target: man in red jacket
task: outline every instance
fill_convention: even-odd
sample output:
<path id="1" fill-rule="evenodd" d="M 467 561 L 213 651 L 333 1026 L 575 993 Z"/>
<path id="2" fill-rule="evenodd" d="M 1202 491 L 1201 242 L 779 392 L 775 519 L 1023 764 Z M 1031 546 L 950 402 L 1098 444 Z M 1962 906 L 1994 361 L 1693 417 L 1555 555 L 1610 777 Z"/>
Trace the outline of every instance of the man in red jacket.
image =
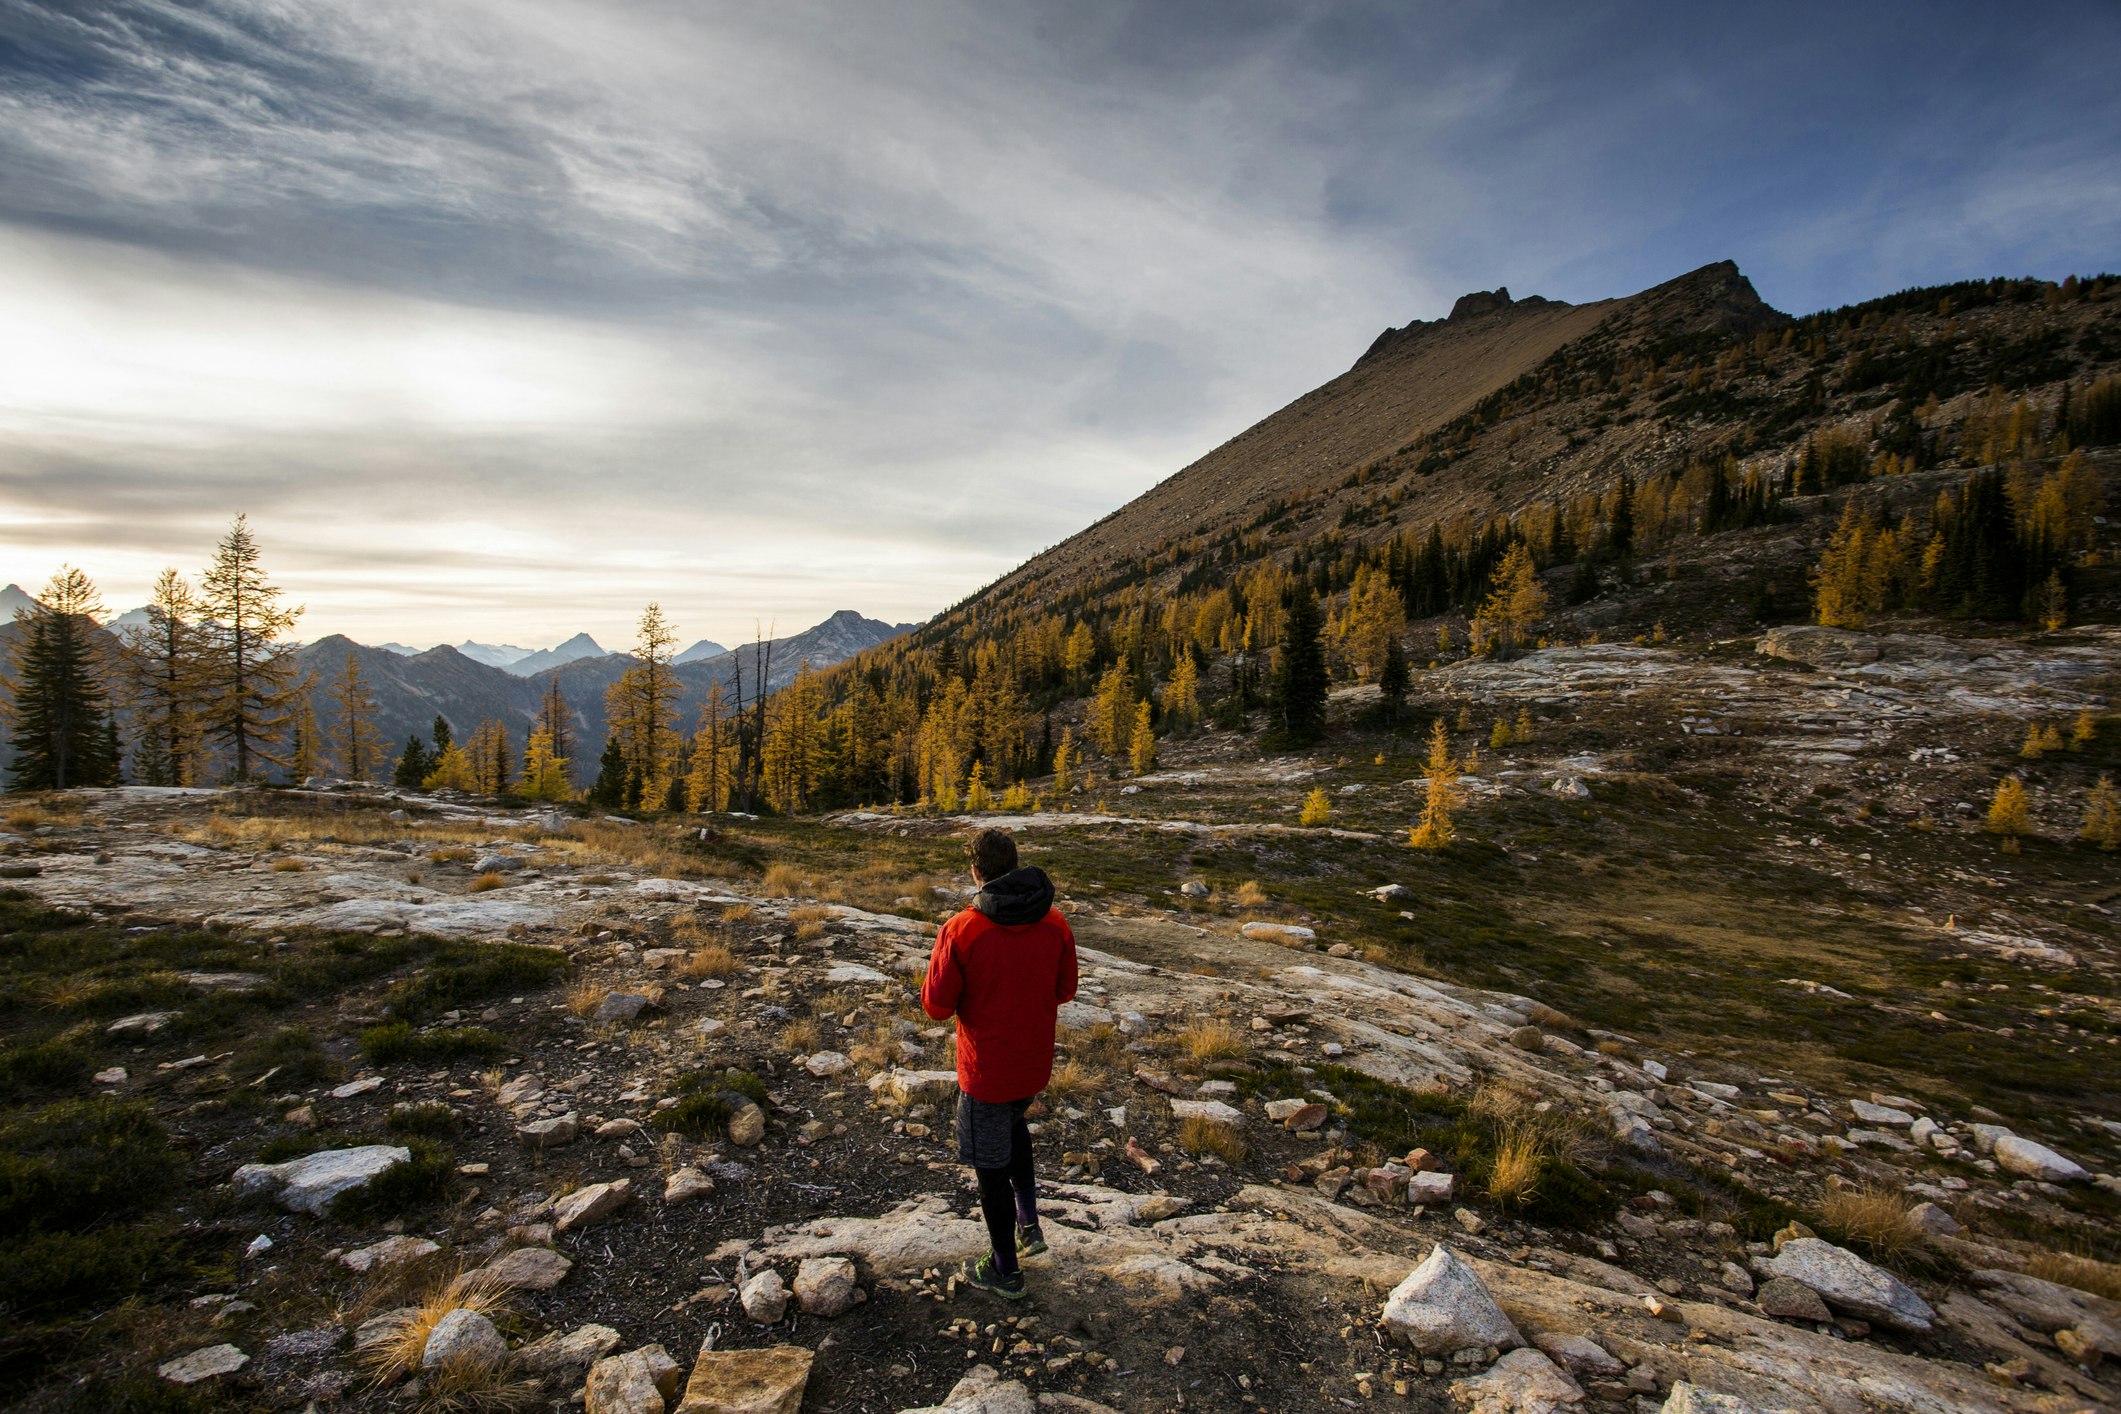
<path id="1" fill-rule="evenodd" d="M 979 890 L 972 905 L 945 922 L 933 948 L 922 990 L 923 1008 L 938 1021 L 957 1016 L 958 1103 L 955 1126 L 960 1160 L 974 1167 L 992 1248 L 970 1273 L 972 1283 L 1016 1301 L 1026 1293 L 1018 1258 L 1046 1251 L 1037 1215 L 1033 1159 L 1025 1111 L 1051 1079 L 1057 1007 L 1076 995 L 1078 976 L 1073 931 L 1052 904 L 1055 888 L 1041 868 L 1018 865 L 1017 847 L 1008 832 L 982 828 L 968 843 L 973 879 Z"/>

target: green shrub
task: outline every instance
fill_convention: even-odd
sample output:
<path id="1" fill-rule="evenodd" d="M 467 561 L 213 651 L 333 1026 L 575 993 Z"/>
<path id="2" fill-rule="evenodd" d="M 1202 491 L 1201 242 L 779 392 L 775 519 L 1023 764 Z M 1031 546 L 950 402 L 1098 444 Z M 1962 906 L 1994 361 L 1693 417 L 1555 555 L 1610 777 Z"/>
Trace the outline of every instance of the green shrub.
<path id="1" fill-rule="evenodd" d="M 451 1150 L 423 1137 L 413 1137 L 408 1142 L 411 1158 L 384 1171 L 363 1186 L 340 1193 L 330 1206 L 332 1216 L 343 1221 L 373 1222 L 395 1217 L 445 1201 L 454 1180 L 455 1156 Z"/>
<path id="2" fill-rule="evenodd" d="M 449 1104 L 433 1101 L 394 1106 L 387 1119 L 387 1126 L 394 1134 L 445 1137 L 458 1133 L 463 1127 L 463 1118 Z"/>
<path id="3" fill-rule="evenodd" d="M 14 1102 L 55 1091 L 77 1088 L 88 1076 L 95 1059 L 92 1051 L 80 1040 L 61 1037 L 52 1037 L 37 1041 L 19 1041 L 0 1045 L 0 1100 Z"/>
<path id="4" fill-rule="evenodd" d="M 393 986 L 385 997 L 395 1016 L 416 1021 L 478 1001 L 546 987 L 563 975 L 570 965 L 566 955 L 555 950 L 516 944 L 447 945 L 437 951 L 427 967 Z"/>
<path id="5" fill-rule="evenodd" d="M 264 1036 L 238 1044 L 231 1069 L 239 1075 L 256 1077 L 273 1071 L 275 1082 L 291 1086 L 309 1084 L 334 1076 L 339 1068 L 317 1043 L 313 1033 L 307 1026 L 280 1027 Z"/>
<path id="6" fill-rule="evenodd" d="M 695 1137 L 715 1136 L 722 1133 L 732 1113 L 731 1107 L 722 1095 L 699 1091 L 682 1096 L 677 1105 L 655 1111 L 650 1122 L 653 1127 L 669 1132 Z"/>
<path id="7" fill-rule="evenodd" d="M 375 1064 L 424 1063 L 497 1055 L 509 1049 L 509 1042 L 498 1033 L 484 1027 L 448 1027 L 416 1032 L 412 1022 L 401 1019 L 363 1030 L 360 1037 L 361 1050 Z"/>
<path id="8" fill-rule="evenodd" d="M 105 1307 L 155 1281 L 173 1277 L 184 1271 L 182 1238 L 164 1221 L 150 1221 L 84 1231 L 27 1231 L 0 1241 L 0 1290 L 6 1291 L 5 1306 L 13 1313 L 47 1318 L 87 1307 Z"/>
<path id="9" fill-rule="evenodd" d="M 159 1202 L 175 1183 L 179 1165 L 166 1133 L 145 1102 L 101 1098 L 64 1102 L 10 1121 L 0 1129 L 0 1234 L 76 1230 L 140 1213 Z"/>

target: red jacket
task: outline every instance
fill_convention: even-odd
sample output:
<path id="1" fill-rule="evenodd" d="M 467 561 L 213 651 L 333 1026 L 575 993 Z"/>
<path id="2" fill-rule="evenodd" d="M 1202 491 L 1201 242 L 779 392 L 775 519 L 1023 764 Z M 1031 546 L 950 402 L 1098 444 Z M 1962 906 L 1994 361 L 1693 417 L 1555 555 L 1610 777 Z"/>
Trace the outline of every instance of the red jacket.
<path id="1" fill-rule="evenodd" d="M 1057 1008 L 1077 995 L 1078 969 L 1073 934 L 1064 917 L 1050 906 L 1051 887 L 1040 870 L 1024 868 L 991 883 L 972 906 L 945 922 L 933 947 L 922 990 L 922 1007 L 935 1020 L 957 1017 L 957 1068 L 959 1088 L 976 1100 L 1005 1103 L 1034 1096 L 1044 1089 L 1051 1076 Z"/>

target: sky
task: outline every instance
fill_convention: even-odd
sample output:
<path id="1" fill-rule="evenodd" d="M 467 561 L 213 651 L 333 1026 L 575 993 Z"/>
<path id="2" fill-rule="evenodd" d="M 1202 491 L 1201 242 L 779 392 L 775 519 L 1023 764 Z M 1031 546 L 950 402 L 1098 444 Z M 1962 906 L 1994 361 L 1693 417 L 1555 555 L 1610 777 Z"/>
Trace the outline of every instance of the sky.
<path id="1" fill-rule="evenodd" d="M 1770 303 L 1796 314 L 1947 279 L 2121 268 L 2121 6 L 2089 3 L 1449 4 L 1307 0 L 901 0 L 889 5 L 773 0 L 0 0 L 0 577 L 34 590 L 64 561 L 88 570 L 114 612 L 141 602 L 160 567 L 197 571 L 235 514 L 245 513 L 307 636 L 548 646 L 581 630 L 620 648 L 652 599 L 693 639 L 801 629 L 844 607 L 893 622 L 922 620 L 1101 516 L 1350 364 L 1382 328 L 1440 315 L 1473 288 L 1582 301 L 1630 293 L 1718 259 L 1735 259 Z"/>

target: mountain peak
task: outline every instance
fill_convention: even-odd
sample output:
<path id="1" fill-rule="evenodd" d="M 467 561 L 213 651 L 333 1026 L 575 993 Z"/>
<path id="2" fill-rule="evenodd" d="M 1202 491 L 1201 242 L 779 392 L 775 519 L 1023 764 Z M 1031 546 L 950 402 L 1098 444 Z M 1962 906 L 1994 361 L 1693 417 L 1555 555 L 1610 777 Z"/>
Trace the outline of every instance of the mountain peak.
<path id="1" fill-rule="evenodd" d="M 1500 309 L 1508 308 L 1513 302 L 1506 286 L 1499 286 L 1492 292 L 1473 291 L 1459 297 L 1446 319 L 1447 323 L 1458 322 Z"/>

